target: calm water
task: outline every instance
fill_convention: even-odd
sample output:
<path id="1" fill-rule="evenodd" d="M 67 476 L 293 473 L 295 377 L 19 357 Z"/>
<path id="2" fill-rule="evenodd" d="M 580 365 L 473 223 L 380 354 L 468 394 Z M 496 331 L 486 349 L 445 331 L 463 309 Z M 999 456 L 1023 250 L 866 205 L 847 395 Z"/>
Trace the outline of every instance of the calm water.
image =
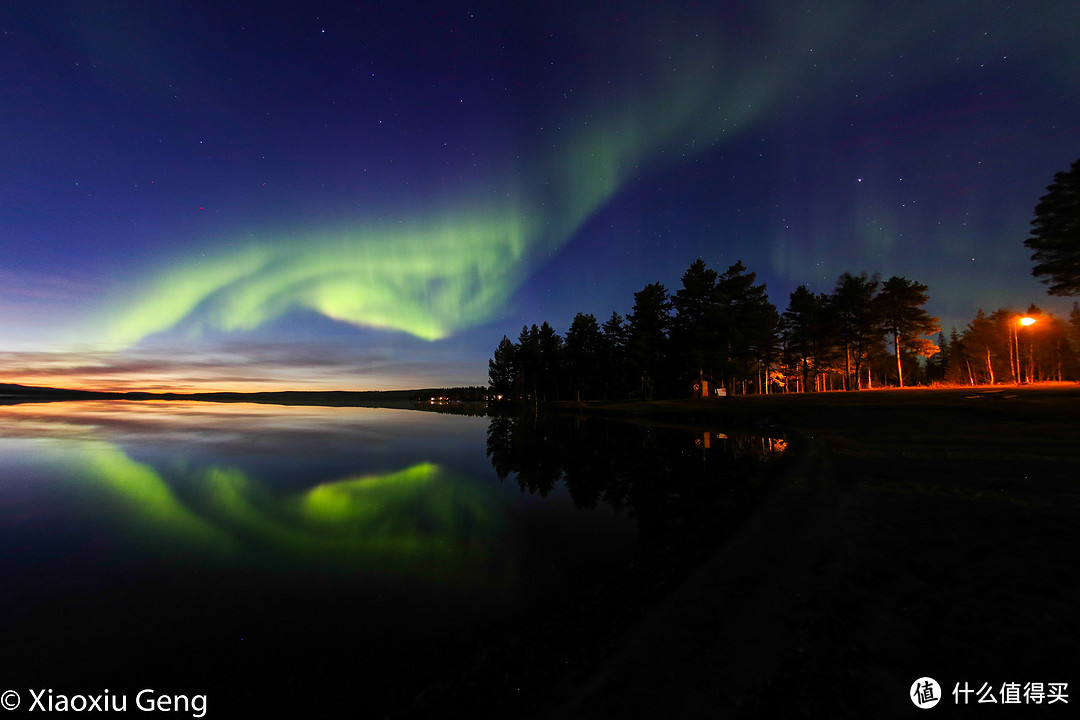
<path id="1" fill-rule="evenodd" d="M 131 706 L 138 691 L 152 687 L 157 695 L 206 695 L 206 716 L 237 717 L 271 708 L 378 717 L 401 706 L 431 682 L 465 664 L 485 644 L 532 624 L 630 563 L 641 547 L 679 526 L 708 500 L 739 482 L 738 469 L 779 448 L 773 441 L 573 419 L 467 417 L 401 410 L 111 401 L 0 406 L 0 689 L 15 688 L 28 704 L 31 690 L 51 689 L 54 695 L 126 695 Z"/>

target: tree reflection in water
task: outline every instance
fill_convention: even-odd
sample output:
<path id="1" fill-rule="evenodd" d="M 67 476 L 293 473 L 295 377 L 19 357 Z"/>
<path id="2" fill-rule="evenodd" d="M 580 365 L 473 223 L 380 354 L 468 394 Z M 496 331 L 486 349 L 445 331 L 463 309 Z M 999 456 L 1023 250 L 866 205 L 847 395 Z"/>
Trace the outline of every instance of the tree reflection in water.
<path id="1" fill-rule="evenodd" d="M 594 508 L 601 501 L 636 518 L 642 541 L 653 539 L 684 523 L 701 519 L 723 496 L 739 492 L 761 480 L 763 465 L 786 449 L 785 439 L 750 435 L 733 435 L 707 430 L 639 424 L 575 417 L 523 413 L 492 415 L 487 434 L 487 454 L 501 481 L 513 476 L 522 491 L 546 497 L 561 481 L 577 507 Z"/>

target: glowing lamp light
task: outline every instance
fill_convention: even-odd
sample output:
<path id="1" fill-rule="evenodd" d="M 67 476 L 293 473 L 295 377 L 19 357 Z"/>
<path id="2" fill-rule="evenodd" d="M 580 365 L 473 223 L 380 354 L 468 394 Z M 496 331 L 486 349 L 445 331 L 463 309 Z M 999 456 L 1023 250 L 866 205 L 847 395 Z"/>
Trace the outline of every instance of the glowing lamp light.
<path id="1" fill-rule="evenodd" d="M 1019 323 L 1024 326 L 1030 326 L 1036 323 L 1036 319 L 1028 316 L 1020 318 Z"/>

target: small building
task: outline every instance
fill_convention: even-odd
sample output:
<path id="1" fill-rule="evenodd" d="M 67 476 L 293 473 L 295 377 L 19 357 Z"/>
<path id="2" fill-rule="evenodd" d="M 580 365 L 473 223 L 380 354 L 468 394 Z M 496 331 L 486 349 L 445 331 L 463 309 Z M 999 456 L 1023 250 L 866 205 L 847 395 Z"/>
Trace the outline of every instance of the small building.
<path id="1" fill-rule="evenodd" d="M 725 397 L 727 393 L 726 389 L 721 384 L 710 378 L 705 377 L 701 377 L 693 383 L 693 398 L 706 398 Z"/>

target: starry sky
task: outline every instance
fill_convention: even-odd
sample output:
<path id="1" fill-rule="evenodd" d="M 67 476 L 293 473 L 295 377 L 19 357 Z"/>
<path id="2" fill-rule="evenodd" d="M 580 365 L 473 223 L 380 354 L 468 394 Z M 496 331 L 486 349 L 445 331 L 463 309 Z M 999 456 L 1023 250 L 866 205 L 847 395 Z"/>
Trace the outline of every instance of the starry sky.
<path id="1" fill-rule="evenodd" d="M 1047 297 L 1023 245 L 1036 203 L 1055 174 L 1080 156 L 1080 2 L 821 0 L 562 2 L 185 2 L 13 0 L 0 10 L 0 381 L 124 390 L 388 389 L 486 383 L 487 360 L 501 336 L 545 320 L 564 333 L 576 312 L 627 313 L 635 291 L 658 280 L 674 291 L 683 272 L 698 256 L 719 272 L 740 259 L 763 281 L 781 312 L 798 284 L 828 293 L 844 271 L 906 276 L 930 286 L 929 311 L 961 330 L 977 310 L 1030 305 L 1066 314 L 1072 301 Z"/>

